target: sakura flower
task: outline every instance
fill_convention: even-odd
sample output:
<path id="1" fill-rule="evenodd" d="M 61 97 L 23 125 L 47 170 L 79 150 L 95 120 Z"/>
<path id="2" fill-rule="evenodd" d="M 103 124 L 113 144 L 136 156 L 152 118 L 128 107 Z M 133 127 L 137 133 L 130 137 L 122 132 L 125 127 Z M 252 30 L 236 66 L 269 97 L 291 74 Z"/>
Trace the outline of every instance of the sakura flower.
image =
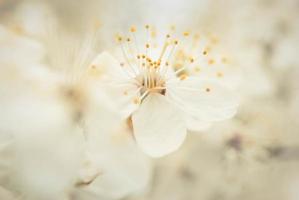
<path id="1" fill-rule="evenodd" d="M 7 138 L 7 144 L 5 148 L 1 153 L 1 170 L 3 174 L 0 184 L 8 188 L 23 199 L 60 199 L 64 197 L 67 190 L 72 186 L 81 162 L 83 146 L 83 136 L 77 128 L 73 126 L 73 122 L 69 116 L 68 109 L 64 106 L 63 101 L 56 96 L 55 87 L 47 76 L 43 76 L 44 81 L 23 79 L 18 81 L 2 81 L 0 90 L 1 98 L 1 114 L 0 132 L 1 138 Z"/>
<path id="2" fill-rule="evenodd" d="M 90 64 L 93 53 L 94 38 L 88 36 L 82 43 L 72 39 L 60 41 L 59 38 L 55 38 L 48 47 L 50 50 L 49 54 L 53 58 L 60 58 L 57 60 L 54 59 L 50 61 L 51 65 L 55 65 L 58 71 L 65 69 L 65 66 L 69 66 L 70 70 L 67 75 L 67 80 L 64 84 L 68 106 L 73 109 L 76 123 L 81 129 L 82 133 L 85 137 L 85 141 L 84 160 L 81 164 L 76 183 L 73 188 L 69 190 L 69 198 L 74 199 L 96 199 L 101 198 L 110 199 L 121 198 L 131 193 L 143 190 L 149 181 L 150 173 L 151 168 L 147 159 L 139 150 L 133 140 L 129 131 L 122 127 L 119 115 L 115 110 L 114 102 L 102 91 L 99 88 L 95 78 L 102 76 L 102 72 L 94 73 L 86 70 L 86 65 Z M 63 53 L 69 52 L 69 48 L 74 46 L 76 47 L 71 55 Z M 66 41 L 68 45 L 64 45 L 65 49 L 59 46 L 59 44 L 64 44 L 63 41 Z M 61 59 L 59 54 L 65 55 Z M 57 47 L 60 47 L 58 51 Z"/>
<path id="3" fill-rule="evenodd" d="M 159 157 L 170 153 L 176 150 L 182 143 L 186 137 L 187 129 L 194 130 L 198 130 L 209 123 L 230 118 L 235 114 L 238 106 L 237 99 L 232 91 L 209 76 L 199 77 L 186 74 L 184 70 L 193 67 L 194 59 L 201 59 L 201 57 L 195 58 L 189 58 L 189 62 L 180 68 L 176 70 L 174 64 L 177 60 L 173 56 L 180 41 L 176 38 L 173 30 L 165 34 L 165 38 L 159 38 L 154 28 L 146 24 L 145 29 L 147 37 L 144 39 L 145 43 L 141 46 L 138 45 L 142 39 L 137 39 L 135 26 L 130 29 L 130 36 L 126 37 L 122 36 L 117 37 L 122 55 L 122 58 L 117 58 L 117 53 L 113 56 L 106 52 L 99 55 L 92 64 L 90 70 L 96 71 L 104 68 L 106 71 L 107 90 L 119 104 L 119 108 L 124 118 L 132 121 L 135 139 L 138 144 L 144 152 L 153 157 Z M 190 36 L 188 32 L 182 34 L 185 37 Z"/>
<path id="4" fill-rule="evenodd" d="M 0 128 L 0 193 L 2 186 L 9 190 L 15 195 L 23 200 L 51 199 L 69 199 L 72 194 L 80 199 L 87 199 L 81 196 L 81 192 L 96 198 L 102 197 L 120 198 L 133 192 L 143 190 L 149 180 L 150 174 L 150 168 L 147 158 L 137 148 L 130 134 L 122 130 L 118 132 L 126 138 L 119 143 L 115 141 L 113 130 L 121 123 L 118 113 L 113 110 L 113 102 L 101 91 L 96 86 L 93 80 L 93 73 L 84 73 L 93 49 L 90 40 L 81 43 L 71 37 L 66 41 L 61 33 L 62 42 L 57 38 L 46 38 L 51 45 L 44 43 L 40 46 L 43 52 L 40 56 L 37 46 L 38 42 L 23 35 L 19 35 L 3 27 L 2 36 L 0 44 L 2 52 L 8 53 L 11 48 L 17 49 L 20 53 L 19 59 L 9 59 L 4 55 L 0 60 L 2 71 L 0 78 L 0 101 L 1 105 Z M 26 53 L 28 59 L 21 57 L 21 53 Z M 43 54 L 47 55 L 47 63 L 44 58 Z M 70 42 L 64 46 L 62 41 Z"/>

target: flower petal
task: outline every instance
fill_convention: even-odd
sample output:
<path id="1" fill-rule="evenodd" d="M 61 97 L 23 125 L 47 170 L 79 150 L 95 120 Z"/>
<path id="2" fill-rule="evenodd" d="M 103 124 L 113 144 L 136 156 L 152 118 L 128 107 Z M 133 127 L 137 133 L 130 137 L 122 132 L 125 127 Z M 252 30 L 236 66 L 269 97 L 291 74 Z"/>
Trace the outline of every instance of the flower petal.
<path id="1" fill-rule="evenodd" d="M 144 152 L 153 157 L 158 157 L 163 156 L 174 151 L 181 145 L 185 138 L 186 134 L 186 127 L 181 114 L 177 108 L 167 100 L 164 96 L 157 94 L 150 94 L 144 101 L 141 105 L 139 109 L 133 114 L 132 118 L 133 122 L 134 134 L 137 142 Z"/>
<path id="2" fill-rule="evenodd" d="M 151 164 L 149 159 L 138 148 L 129 130 L 124 126 L 107 135 L 99 134 L 98 132 L 94 132 L 88 140 L 88 150 L 90 166 L 85 166 L 82 170 L 87 174 L 87 178 L 92 177 L 96 179 L 89 184 L 84 185 L 74 192 L 77 198 L 86 200 L 93 199 L 119 199 L 131 193 L 143 191 L 149 183 L 151 175 Z"/>
<path id="3" fill-rule="evenodd" d="M 122 118 L 126 118 L 132 114 L 139 106 L 139 97 L 140 95 L 139 90 L 134 80 L 130 80 L 128 75 L 122 70 L 120 65 L 118 61 L 108 53 L 104 52 L 97 56 L 97 58 L 92 62 L 90 71 L 95 73 L 97 76 L 100 72 L 100 75 L 105 75 L 109 77 L 109 81 L 105 82 L 105 81 L 94 83 L 93 84 L 97 91 L 101 87 L 105 92 L 107 94 L 112 98 L 115 103 L 116 108 L 119 112 Z M 108 87 L 102 87 L 106 85 Z"/>
<path id="4" fill-rule="evenodd" d="M 128 78 L 125 73 L 122 69 L 117 59 L 107 52 L 102 52 L 104 53 L 99 54 L 92 62 L 90 66 L 92 71 L 96 71 L 97 73 L 102 72 L 107 75 L 114 78 L 116 80 L 120 82 L 127 79 Z"/>
<path id="5" fill-rule="evenodd" d="M 178 105 L 183 111 L 197 119 L 203 122 L 207 122 L 218 121 L 230 118 L 235 114 L 238 106 L 238 99 L 236 95 L 230 90 L 221 85 L 217 82 L 212 80 L 199 79 L 195 78 L 189 78 L 184 80 L 172 83 L 167 85 L 167 91 L 166 95 Z"/>
<path id="6" fill-rule="evenodd" d="M 197 132 L 200 131 L 204 131 L 210 128 L 211 127 L 211 123 L 209 122 L 205 122 L 198 120 L 192 116 L 188 115 L 186 115 L 185 118 L 186 123 L 188 130 Z"/>

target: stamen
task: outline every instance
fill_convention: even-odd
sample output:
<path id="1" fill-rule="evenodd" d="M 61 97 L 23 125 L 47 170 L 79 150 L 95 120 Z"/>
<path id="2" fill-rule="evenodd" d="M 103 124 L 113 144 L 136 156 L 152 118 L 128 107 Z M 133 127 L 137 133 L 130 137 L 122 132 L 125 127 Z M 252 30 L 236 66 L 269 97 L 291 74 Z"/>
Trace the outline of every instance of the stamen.
<path id="1" fill-rule="evenodd" d="M 214 59 L 210 59 L 208 62 L 209 65 L 213 65 L 215 62 L 215 60 Z"/>
<path id="2" fill-rule="evenodd" d="M 136 27 L 135 26 L 131 26 L 130 31 L 131 33 L 135 33 L 136 31 Z"/>
<path id="3" fill-rule="evenodd" d="M 129 59 L 123 46 L 121 42 L 120 47 L 121 45 L 121 50 L 126 61 L 128 63 L 131 70 L 135 75 L 137 75 L 136 70 L 135 72 L 134 68 L 131 63 Z"/>
<path id="4" fill-rule="evenodd" d="M 168 39 L 166 39 L 163 46 L 162 50 L 159 57 L 159 60 L 163 60 L 162 59 L 166 51 L 169 44 L 167 40 Z"/>
<path id="5" fill-rule="evenodd" d="M 222 57 L 221 62 L 223 63 L 227 63 L 228 61 L 226 57 Z"/>
<path id="6" fill-rule="evenodd" d="M 135 97 L 133 100 L 133 103 L 136 104 L 140 104 L 141 103 L 141 99 L 139 97 Z"/>
<path id="7" fill-rule="evenodd" d="M 184 80 L 188 78 L 188 73 L 187 69 L 193 70 L 195 72 L 200 72 L 202 66 L 198 65 L 197 60 L 203 59 L 209 66 L 219 62 L 222 63 L 226 63 L 228 58 L 224 57 L 216 58 L 210 56 L 211 46 L 219 40 L 215 37 L 209 37 L 205 46 L 200 43 L 201 36 L 196 33 L 190 33 L 189 31 L 181 32 L 180 41 L 174 38 L 175 32 L 175 27 L 171 25 L 169 32 L 164 35 L 164 40 L 162 44 L 159 44 L 156 38 L 157 31 L 151 25 L 145 24 L 144 29 L 146 36 L 145 40 L 140 47 L 137 43 L 136 33 L 137 31 L 136 27 L 131 25 L 129 37 L 125 37 L 118 35 L 116 39 L 120 45 L 125 62 L 120 62 L 121 67 L 136 81 L 138 86 L 141 88 L 137 96 L 141 96 L 133 99 L 133 104 L 140 104 L 144 98 L 148 95 L 149 92 L 157 92 L 164 95 L 166 90 L 165 85 L 165 81 L 172 81 L 172 79 L 180 80 Z M 151 51 L 155 51 L 158 46 L 160 47 L 157 57 L 152 58 Z M 168 77 L 168 71 L 171 65 L 176 76 Z M 214 75 L 219 78 L 223 77 L 223 71 L 216 71 Z M 176 51 L 178 47 L 179 42 L 184 44 L 184 47 Z M 206 92 L 210 92 L 211 88 L 207 87 L 203 89 Z M 124 91 L 124 95 L 128 95 L 128 91 Z M 206 56 L 204 59 L 202 55 Z"/>
<path id="8" fill-rule="evenodd" d="M 184 80 L 188 78 L 188 75 L 184 74 L 180 75 L 179 78 L 180 80 Z"/>
<path id="9" fill-rule="evenodd" d="M 200 67 L 196 66 L 194 69 L 194 71 L 198 73 L 198 71 L 199 73 L 201 69 L 200 68 Z"/>
<path id="10" fill-rule="evenodd" d="M 183 33 L 183 36 L 187 37 L 191 34 L 187 31 Z"/>
<path id="11" fill-rule="evenodd" d="M 218 76 L 219 78 L 223 77 L 223 73 L 221 72 L 217 72 L 216 76 L 217 74 L 217 78 Z"/>
<path id="12" fill-rule="evenodd" d="M 121 43 L 123 39 L 122 36 L 118 35 L 116 37 L 116 41 L 119 43 Z"/>

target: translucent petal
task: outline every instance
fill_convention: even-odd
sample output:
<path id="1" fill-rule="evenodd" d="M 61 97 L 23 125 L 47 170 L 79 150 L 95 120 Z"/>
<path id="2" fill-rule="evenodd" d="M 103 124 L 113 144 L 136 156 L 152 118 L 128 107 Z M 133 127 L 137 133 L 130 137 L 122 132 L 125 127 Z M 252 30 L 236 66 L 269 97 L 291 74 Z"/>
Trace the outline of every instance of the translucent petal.
<path id="1" fill-rule="evenodd" d="M 137 142 L 144 152 L 153 157 L 158 157 L 163 156 L 174 151 L 181 145 L 185 138 L 186 134 L 186 128 L 185 123 L 181 112 L 163 96 L 159 94 L 150 94 L 142 103 L 139 109 L 134 113 L 132 117 L 134 130 L 134 134 Z"/>

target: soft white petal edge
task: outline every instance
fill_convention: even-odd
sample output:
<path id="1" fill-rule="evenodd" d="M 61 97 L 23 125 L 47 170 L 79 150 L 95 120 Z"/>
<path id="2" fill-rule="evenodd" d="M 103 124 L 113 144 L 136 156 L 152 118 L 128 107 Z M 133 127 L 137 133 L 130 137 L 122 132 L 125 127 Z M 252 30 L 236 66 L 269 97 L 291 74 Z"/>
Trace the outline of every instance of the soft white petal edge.
<path id="1" fill-rule="evenodd" d="M 182 115 L 178 109 L 172 104 L 168 101 L 166 97 L 159 94 L 150 94 L 142 103 L 139 109 L 133 114 L 132 118 L 135 138 L 137 143 L 146 154 L 153 157 L 160 157 L 170 153 L 178 149 L 183 142 L 186 136 L 186 126 Z"/>
<path id="2" fill-rule="evenodd" d="M 210 122 L 205 122 L 198 120 L 195 118 L 189 115 L 186 115 L 185 118 L 186 123 L 187 127 L 188 130 L 194 132 L 198 133 L 199 132 L 208 130 L 212 125 L 212 123 Z"/>
<path id="3" fill-rule="evenodd" d="M 127 78 L 126 73 L 125 75 L 122 69 L 121 70 L 120 64 L 117 60 L 117 59 L 107 52 L 102 52 L 92 61 L 91 66 L 101 70 L 102 71 L 106 72 L 108 76 L 110 76 L 120 81 L 126 80 Z"/>
<path id="4" fill-rule="evenodd" d="M 168 90 L 166 96 L 169 98 L 187 114 L 202 122 L 210 122 L 219 121 L 231 118 L 235 115 L 239 104 L 239 98 L 234 92 L 215 81 L 206 79 L 188 78 L 187 80 L 175 82 L 168 84 Z"/>
<path id="5" fill-rule="evenodd" d="M 119 62 L 111 55 L 107 52 L 103 52 L 97 56 L 91 64 L 91 66 L 103 71 L 107 79 L 105 79 L 106 81 L 99 83 L 102 87 L 104 83 L 108 83 L 107 87 L 103 87 L 107 94 L 113 99 L 114 99 L 116 108 L 119 112 L 122 118 L 126 118 L 132 114 L 138 107 L 139 105 L 134 103 L 133 100 L 138 97 L 138 89 L 136 85 L 129 78 L 124 72 L 121 68 Z"/>

